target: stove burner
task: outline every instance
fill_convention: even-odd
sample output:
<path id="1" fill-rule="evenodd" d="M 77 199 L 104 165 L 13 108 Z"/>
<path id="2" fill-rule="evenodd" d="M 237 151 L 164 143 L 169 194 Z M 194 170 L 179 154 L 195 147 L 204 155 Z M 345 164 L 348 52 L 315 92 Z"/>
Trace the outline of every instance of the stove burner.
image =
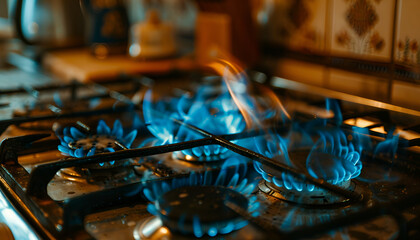
<path id="1" fill-rule="evenodd" d="M 258 186 L 260 190 L 266 194 L 287 202 L 296 203 L 300 205 L 317 206 L 337 206 L 337 207 L 345 205 L 350 204 L 350 200 L 349 199 L 331 194 L 323 189 L 322 188 L 314 187 L 312 191 L 303 191 L 289 190 L 283 187 L 278 187 L 275 183 L 264 181 L 260 182 Z M 346 189 L 351 191 L 355 191 L 357 185 L 350 181 L 346 181 L 338 185 L 339 186 Z M 310 186 L 306 186 L 307 189 Z"/>
<path id="2" fill-rule="evenodd" d="M 97 127 L 96 134 L 88 132 L 87 133 L 83 133 L 74 127 L 68 127 L 64 128 L 63 133 L 64 136 L 61 139 L 61 143 L 58 147 L 59 151 L 64 155 L 80 158 L 86 156 L 91 156 L 96 153 L 109 152 L 115 152 L 116 150 L 129 148 L 133 142 L 137 134 L 137 130 L 132 130 L 127 134 L 123 135 L 123 128 L 121 123 L 118 119 L 115 122 L 112 130 L 108 127 L 104 121 L 100 120 Z M 91 169 L 98 168 L 112 168 L 127 165 L 128 160 L 126 160 L 117 162 L 113 161 L 96 164 L 92 164 L 86 167 Z"/>
<path id="3" fill-rule="evenodd" d="M 152 203 L 148 205 L 148 211 L 154 215 L 159 217 L 164 225 L 173 233 L 180 233 L 184 235 L 193 235 L 198 238 L 202 237 L 206 234 L 211 237 L 221 234 L 226 234 L 244 227 L 247 223 L 225 205 L 226 200 L 240 207 L 246 209 L 251 215 L 256 216 L 260 213 L 257 210 L 259 206 L 255 196 L 249 197 L 255 187 L 255 183 L 248 183 L 248 179 L 245 178 L 240 181 L 239 174 L 236 173 L 229 177 L 226 171 L 221 171 L 214 182 L 212 179 L 212 172 L 207 172 L 200 174 L 192 173 L 189 178 L 179 179 L 174 179 L 171 184 L 166 182 L 154 184 L 151 188 L 144 188 L 144 194 Z"/>
<path id="4" fill-rule="evenodd" d="M 226 85 L 221 82 L 221 78 L 216 77 L 214 78 L 207 78 L 207 82 L 200 86 L 197 90 L 195 96 L 187 93 L 178 98 L 174 98 L 158 101 L 152 104 L 152 91 L 150 90 L 146 93 L 143 103 L 143 110 L 144 118 L 148 129 L 153 135 L 157 139 L 153 145 L 162 145 L 200 139 L 206 137 L 185 125 L 179 124 L 181 122 L 200 129 L 215 135 L 233 134 L 243 132 L 246 127 L 246 121 L 239 108 L 228 90 Z M 200 162 L 207 161 L 218 161 L 226 159 L 230 154 L 229 150 L 217 145 L 210 145 L 181 151 L 174 154 L 175 159 Z M 176 119 L 178 123 L 169 120 L 168 117 Z M 253 101 L 249 96 L 247 102 Z"/>
<path id="5" fill-rule="evenodd" d="M 308 157 L 306 163 L 309 174 L 314 177 L 324 179 L 338 185 L 353 178 L 359 177 L 362 167 L 362 162 L 360 161 L 361 149 L 356 149 L 352 143 L 347 143 L 346 137 L 342 131 L 338 131 L 336 132 L 328 133 L 328 132 L 320 134 L 320 138 L 315 144 Z"/>
<path id="6" fill-rule="evenodd" d="M 234 230 L 233 222 L 238 219 L 238 215 L 223 204 L 226 201 L 231 201 L 242 208 L 247 209 L 248 205 L 248 201 L 246 197 L 236 191 L 218 186 L 186 186 L 180 188 L 174 189 L 164 194 L 157 200 L 157 204 L 160 210 L 159 215 L 165 225 L 173 231 L 178 231 L 182 233 L 190 233 L 194 232 L 195 236 L 199 237 L 203 236 L 203 232 L 207 232 L 209 236 L 214 236 L 219 232 L 223 234 Z M 168 212 L 166 209 L 170 209 Z"/>
<path id="7" fill-rule="evenodd" d="M 81 182 L 95 183 L 120 182 L 124 182 L 132 178 L 137 177 L 134 171 L 130 166 L 130 161 L 125 161 L 125 165 L 122 165 L 118 167 L 108 168 L 103 168 L 103 169 L 92 167 L 94 168 L 87 168 L 91 166 L 84 168 L 80 168 L 76 167 L 68 168 L 61 169 L 58 173 L 59 176 L 70 181 Z"/>
<path id="8" fill-rule="evenodd" d="M 221 161 L 225 160 L 231 156 L 231 152 L 226 148 L 216 145 L 211 145 L 209 146 L 195 147 L 195 148 L 183 150 L 181 151 L 175 151 L 173 154 L 173 158 L 176 159 L 191 162 L 210 162 Z"/>
<path id="9" fill-rule="evenodd" d="M 278 136 L 274 139 L 278 140 L 277 146 L 272 142 L 266 143 L 267 146 L 259 146 L 259 151 L 272 158 L 278 159 L 290 166 L 306 171 L 313 177 L 326 180 L 327 182 L 341 187 L 347 189 L 351 188 L 351 179 L 359 176 L 362 168 L 362 164 L 360 158 L 361 147 L 355 148 L 353 144 L 347 142 L 347 139 L 343 132 L 339 130 L 319 132 L 319 138 L 309 152 L 303 149 L 289 151 L 286 144 L 291 142 Z M 254 166 L 257 172 L 260 173 L 266 182 L 259 185 L 260 189 L 264 192 L 284 200 L 305 204 L 328 204 L 340 202 L 345 202 L 348 200 L 332 196 L 326 191 L 296 178 L 287 172 L 278 172 L 258 162 L 254 162 Z"/>

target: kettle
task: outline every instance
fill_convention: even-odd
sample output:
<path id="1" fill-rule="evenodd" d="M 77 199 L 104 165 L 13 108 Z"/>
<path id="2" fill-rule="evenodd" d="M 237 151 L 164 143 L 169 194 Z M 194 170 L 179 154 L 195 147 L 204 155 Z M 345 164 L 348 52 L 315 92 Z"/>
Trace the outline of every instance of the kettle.
<path id="1" fill-rule="evenodd" d="M 50 48 L 66 47 L 82 45 L 85 41 L 84 32 L 84 19 L 79 0 L 16 0 L 14 12 L 14 23 L 17 35 L 25 44 L 32 45 L 38 45 Z"/>

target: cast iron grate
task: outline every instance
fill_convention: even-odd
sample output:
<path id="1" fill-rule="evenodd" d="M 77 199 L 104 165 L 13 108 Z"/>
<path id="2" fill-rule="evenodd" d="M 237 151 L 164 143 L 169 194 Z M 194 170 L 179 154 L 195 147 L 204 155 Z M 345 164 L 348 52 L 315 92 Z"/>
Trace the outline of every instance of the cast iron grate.
<path id="1" fill-rule="evenodd" d="M 10 195 L 16 194 L 21 201 L 20 210 L 30 217 L 37 229 L 44 233 L 44 237 L 50 238 L 73 234 L 87 234 L 83 228 L 83 220 L 86 215 L 108 208 L 138 202 L 143 188 L 139 183 L 133 183 L 84 195 L 59 202 L 52 200 L 47 193 L 47 185 L 60 169 L 84 165 L 88 163 L 97 163 L 123 160 L 129 158 L 144 157 L 202 146 L 216 144 L 281 172 L 286 172 L 297 178 L 329 191 L 334 194 L 344 197 L 356 202 L 365 200 L 361 194 L 340 188 L 283 164 L 274 161 L 262 155 L 233 143 L 231 141 L 258 135 L 264 133 L 259 131 L 248 131 L 239 134 L 225 135 L 214 135 L 204 130 L 175 119 L 170 119 L 176 123 L 187 127 L 203 136 L 201 139 L 160 146 L 124 150 L 110 153 L 105 153 L 79 158 L 68 158 L 61 160 L 37 165 L 30 174 L 17 162 L 18 155 L 25 151 L 38 152 L 32 147 L 36 146 L 41 152 L 44 147 L 38 142 L 49 134 L 37 134 L 4 139 L 0 146 L 0 157 L 1 165 L 0 172 L 3 177 L 2 182 L 2 188 L 11 187 Z M 400 228 L 400 237 L 405 237 L 407 233 L 407 224 L 399 212 L 403 209 L 419 204 L 420 194 L 416 193 L 396 201 L 374 205 L 352 214 L 336 219 L 332 222 L 326 222 L 312 226 L 305 226 L 291 232 L 281 232 L 257 218 L 251 217 L 232 206 L 230 207 L 259 228 L 265 229 L 268 235 L 283 236 L 291 239 L 312 236 L 315 228 L 317 233 L 325 232 L 386 214 L 391 215 L 396 221 Z M 69 117 L 88 116 L 98 114 L 94 111 L 68 114 L 4 120 L 0 123 L 2 127 L 27 122 L 60 117 Z M 126 105 L 122 110 L 127 111 L 133 110 Z M 418 145 L 418 141 L 411 141 L 411 145 Z M 115 109 L 108 109 L 103 112 L 111 111 L 115 113 Z M 279 132 L 286 129 L 274 129 Z M 165 180 L 169 179 L 164 177 L 158 180 Z"/>

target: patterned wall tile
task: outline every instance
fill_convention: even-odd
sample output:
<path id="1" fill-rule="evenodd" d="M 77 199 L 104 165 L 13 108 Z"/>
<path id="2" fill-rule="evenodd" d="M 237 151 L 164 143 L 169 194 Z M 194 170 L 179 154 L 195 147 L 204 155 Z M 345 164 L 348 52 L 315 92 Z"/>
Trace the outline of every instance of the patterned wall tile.
<path id="1" fill-rule="evenodd" d="M 420 52 L 419 48 L 420 40 L 420 29 L 418 25 L 420 19 L 419 15 L 420 7 L 420 0 L 400 0 L 398 8 L 397 23 L 396 35 L 394 59 L 396 63 L 400 63 L 406 65 L 420 65 Z"/>
<path id="2" fill-rule="evenodd" d="M 370 60 L 385 61 L 390 61 L 391 56 L 394 8 L 395 8 L 395 0 L 335 0 L 330 2 L 332 11 L 331 32 L 329 42 L 329 47 L 333 55 L 344 56 Z"/>
<path id="3" fill-rule="evenodd" d="M 267 22 L 262 33 L 270 42 L 274 42 L 285 46 L 291 49 L 305 51 L 313 51 L 317 52 L 325 50 L 325 27 L 326 23 L 328 0 L 296 0 L 292 1 L 288 0 L 265 0 L 261 6 L 261 11 L 259 17 L 259 22 Z"/>

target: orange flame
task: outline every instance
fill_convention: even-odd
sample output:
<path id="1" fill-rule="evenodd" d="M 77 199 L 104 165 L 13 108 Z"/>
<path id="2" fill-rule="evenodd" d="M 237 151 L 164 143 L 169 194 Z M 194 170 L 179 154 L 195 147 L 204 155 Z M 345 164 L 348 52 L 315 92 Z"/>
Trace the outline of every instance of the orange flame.
<path id="1" fill-rule="evenodd" d="M 222 76 L 225 83 L 232 98 L 245 120 L 247 127 L 250 127 L 252 123 L 255 123 L 256 117 L 251 115 L 252 112 L 247 109 L 247 106 L 239 100 L 238 96 L 235 93 L 231 86 L 231 82 L 235 81 L 239 81 L 239 77 L 244 76 L 242 69 L 238 65 L 223 59 L 217 59 L 216 61 L 212 62 L 207 65 L 217 72 L 221 76 Z"/>
<path id="2" fill-rule="evenodd" d="M 260 126 L 263 124 L 260 124 L 256 112 L 257 109 L 251 109 L 245 102 L 241 101 L 237 93 L 233 87 L 234 83 L 240 84 L 240 80 L 244 77 L 247 81 L 243 68 L 242 69 L 238 63 L 219 58 L 214 61 L 205 65 L 212 69 L 218 74 L 223 77 L 223 79 L 233 100 L 244 118 L 245 121 L 248 128 L 250 128 L 254 125 Z M 290 116 L 279 99 L 277 97 L 270 89 L 266 88 L 264 91 L 274 104 L 273 109 L 279 109 L 283 112 L 286 117 L 290 119 Z"/>
<path id="3" fill-rule="evenodd" d="M 291 119 L 291 117 L 289 113 L 288 113 L 280 100 L 272 90 L 265 87 L 264 88 L 264 93 L 266 93 L 269 99 L 270 99 L 274 102 L 275 106 L 274 107 L 281 110 L 282 113 L 289 119 Z"/>

